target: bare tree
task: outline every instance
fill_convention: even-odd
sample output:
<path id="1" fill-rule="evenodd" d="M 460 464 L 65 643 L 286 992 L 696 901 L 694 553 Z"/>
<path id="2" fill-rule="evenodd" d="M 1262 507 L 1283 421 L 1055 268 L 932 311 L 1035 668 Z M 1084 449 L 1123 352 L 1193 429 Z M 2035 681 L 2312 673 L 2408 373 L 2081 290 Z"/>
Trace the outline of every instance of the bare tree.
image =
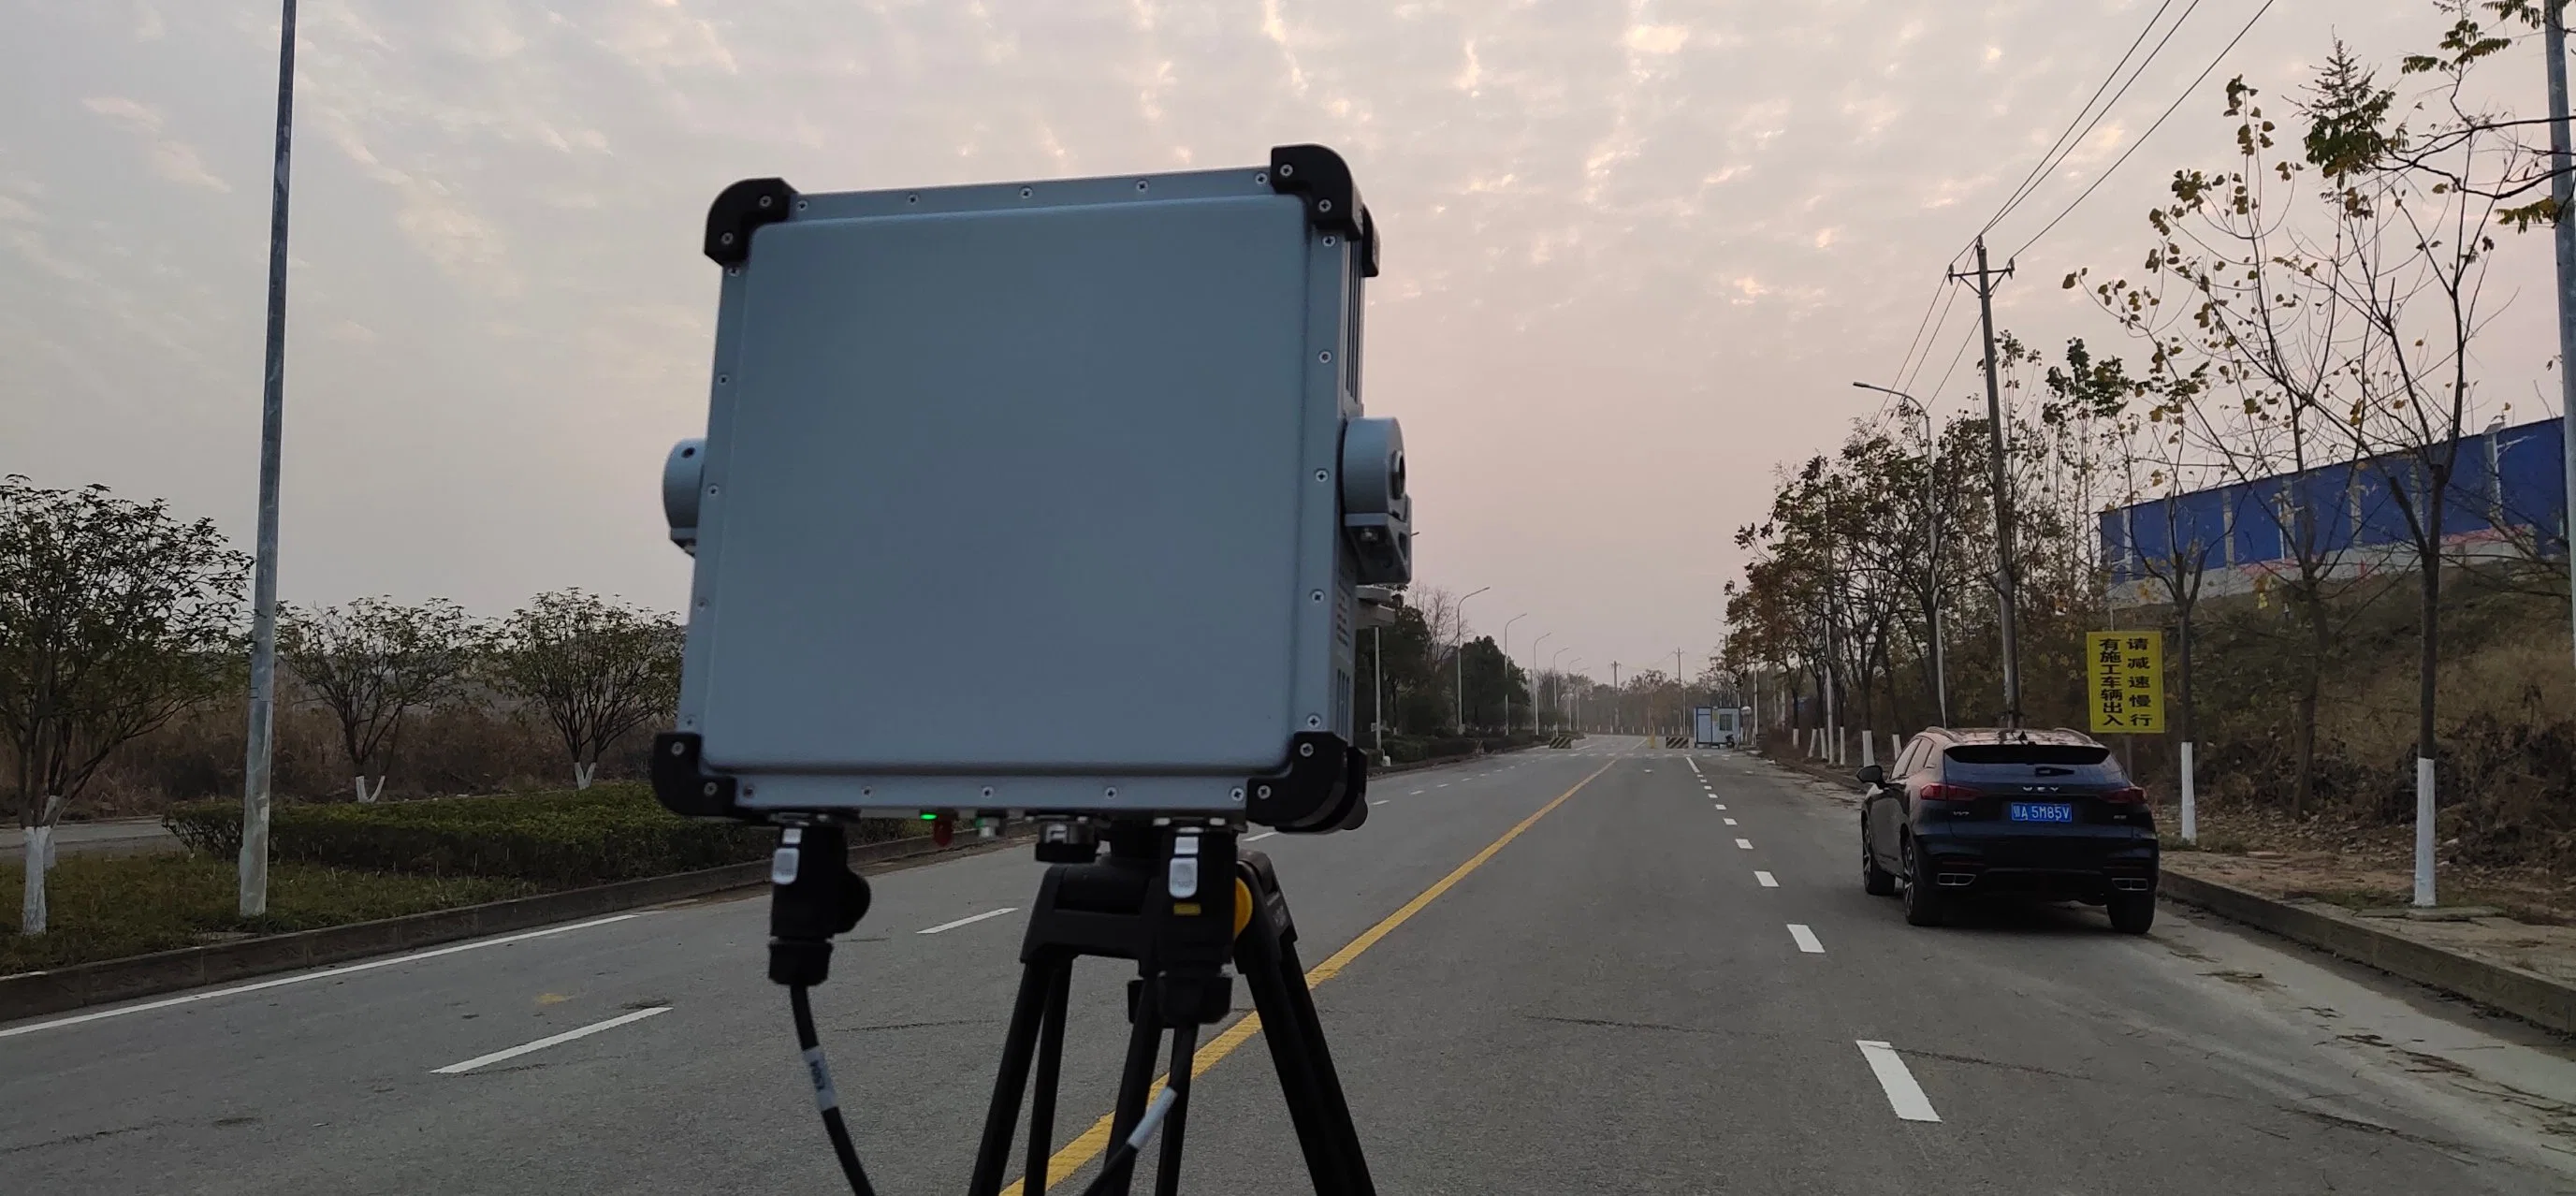
<path id="1" fill-rule="evenodd" d="M 2439 73 L 2447 115 L 2436 114 L 2422 138 L 2391 116 L 2397 98 L 2339 44 L 2308 90 L 2306 157 L 2334 187 L 2351 249 L 2333 273 L 2334 295 L 2363 327 L 2362 358 L 2346 373 L 2351 395 L 2343 428 L 2384 484 L 2387 500 L 2399 513 L 2419 586 L 2415 903 L 2435 904 L 2436 707 L 2442 565 L 2461 437 L 2471 416 L 2475 341 L 2487 318 L 2480 304 L 2495 245 L 2489 230 L 2498 221 L 2501 188 L 2460 185 L 2458 179 L 2511 179 L 2527 173 L 2530 154 L 2488 118 L 2467 112 L 2460 97 L 2471 65 L 2485 53 L 2465 48 L 2454 58 L 2409 60 L 2408 73 Z M 2436 156 L 2409 150 L 2427 140 L 2445 146 Z"/>
<path id="2" fill-rule="evenodd" d="M 458 606 L 441 598 L 414 607 L 383 598 L 361 598 L 341 607 L 289 608 L 280 630 L 278 649 L 297 679 L 339 722 L 343 749 L 355 779 L 356 800 L 363 803 L 380 798 L 386 778 L 384 770 L 408 712 L 457 697 L 477 649 L 475 626 Z M 368 785 L 370 763 L 378 765 L 373 792 Z"/>
<path id="3" fill-rule="evenodd" d="M 51 865 L 52 828 L 68 803 L 77 800 L 117 749 L 216 693 L 233 677 L 240 596 L 248 559 L 229 549 L 211 521 L 180 522 L 158 501 L 143 505 L 114 497 L 102 485 L 73 490 L 41 489 L 22 476 L 0 477 L 0 725 L 12 757 L 11 796 L 27 836 L 22 933 L 37 934 L 46 930 L 45 872 Z"/>
<path id="4" fill-rule="evenodd" d="M 538 708 L 557 731 L 571 760 L 576 788 L 588 788 L 595 778 L 600 758 L 615 742 L 648 720 L 671 712 L 676 703 L 684 631 L 671 616 L 609 601 L 576 589 L 540 595 L 500 623 L 493 646 L 494 678 L 499 687 Z"/>

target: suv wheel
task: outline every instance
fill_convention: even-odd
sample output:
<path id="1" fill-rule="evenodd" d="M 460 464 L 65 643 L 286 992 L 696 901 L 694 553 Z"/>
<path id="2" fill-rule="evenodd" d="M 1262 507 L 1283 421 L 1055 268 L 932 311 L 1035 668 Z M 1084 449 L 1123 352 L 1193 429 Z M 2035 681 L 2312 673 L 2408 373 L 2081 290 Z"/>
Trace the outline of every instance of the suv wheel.
<path id="1" fill-rule="evenodd" d="M 1921 862 L 1916 856 L 1913 842 L 1908 836 L 1903 843 L 1903 862 L 1905 870 L 1905 882 L 1903 892 L 1903 907 L 1906 920 L 1910 925 L 1926 927 L 1942 925 L 1946 917 L 1948 900 L 1929 879 L 1923 875 Z"/>
<path id="2" fill-rule="evenodd" d="M 1861 839 L 1862 857 L 1862 876 L 1865 892 L 1870 895 L 1883 897 L 1895 895 L 1897 891 L 1897 876 L 1879 867 L 1871 846 L 1866 822 L 1864 819 Z"/>
<path id="3" fill-rule="evenodd" d="M 2119 892 L 2111 895 L 2107 903 L 2107 911 L 2113 929 L 2123 934 L 2144 935 L 2151 929 L 2155 913 L 2155 896 L 2153 892 Z"/>

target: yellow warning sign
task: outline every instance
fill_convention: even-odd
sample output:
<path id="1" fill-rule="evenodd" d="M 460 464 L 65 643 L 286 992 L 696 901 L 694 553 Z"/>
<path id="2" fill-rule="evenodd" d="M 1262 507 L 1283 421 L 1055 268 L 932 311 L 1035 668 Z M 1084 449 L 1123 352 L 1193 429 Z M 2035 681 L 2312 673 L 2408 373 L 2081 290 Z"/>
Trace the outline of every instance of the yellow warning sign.
<path id="1" fill-rule="evenodd" d="M 2091 730 L 2096 733 L 2157 734 L 2164 731 L 2162 636 L 2158 630 L 2087 632 L 2088 687 L 2091 697 Z"/>

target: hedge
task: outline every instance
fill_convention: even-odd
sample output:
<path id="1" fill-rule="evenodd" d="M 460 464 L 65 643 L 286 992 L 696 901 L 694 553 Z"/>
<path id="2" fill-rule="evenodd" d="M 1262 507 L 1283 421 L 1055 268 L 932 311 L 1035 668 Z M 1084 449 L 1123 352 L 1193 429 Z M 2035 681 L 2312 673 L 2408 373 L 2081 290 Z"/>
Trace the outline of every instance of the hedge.
<path id="1" fill-rule="evenodd" d="M 372 804 L 277 804 L 271 811 L 270 847 L 272 859 L 351 869 L 418 875 L 516 878 L 551 885 L 584 885 L 697 870 L 765 858 L 777 843 L 773 828 L 685 820 L 664 810 L 642 784 L 604 784 L 585 791 L 555 791 Z M 223 858 L 239 854 L 241 810 L 235 801 L 185 803 L 164 816 L 163 824 L 193 852 Z M 927 823 L 869 819 L 851 827 L 853 841 L 871 841 L 926 833 Z"/>

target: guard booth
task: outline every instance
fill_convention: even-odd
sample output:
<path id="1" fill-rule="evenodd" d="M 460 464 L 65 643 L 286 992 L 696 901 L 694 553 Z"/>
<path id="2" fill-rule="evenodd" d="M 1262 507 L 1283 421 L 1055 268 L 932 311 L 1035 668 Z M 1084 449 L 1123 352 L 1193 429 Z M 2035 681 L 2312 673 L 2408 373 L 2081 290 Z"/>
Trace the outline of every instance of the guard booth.
<path id="1" fill-rule="evenodd" d="M 1739 710 L 1730 708 L 1696 707 L 1694 711 L 1694 729 L 1693 742 L 1695 747 L 1735 747 L 1739 741 Z"/>

